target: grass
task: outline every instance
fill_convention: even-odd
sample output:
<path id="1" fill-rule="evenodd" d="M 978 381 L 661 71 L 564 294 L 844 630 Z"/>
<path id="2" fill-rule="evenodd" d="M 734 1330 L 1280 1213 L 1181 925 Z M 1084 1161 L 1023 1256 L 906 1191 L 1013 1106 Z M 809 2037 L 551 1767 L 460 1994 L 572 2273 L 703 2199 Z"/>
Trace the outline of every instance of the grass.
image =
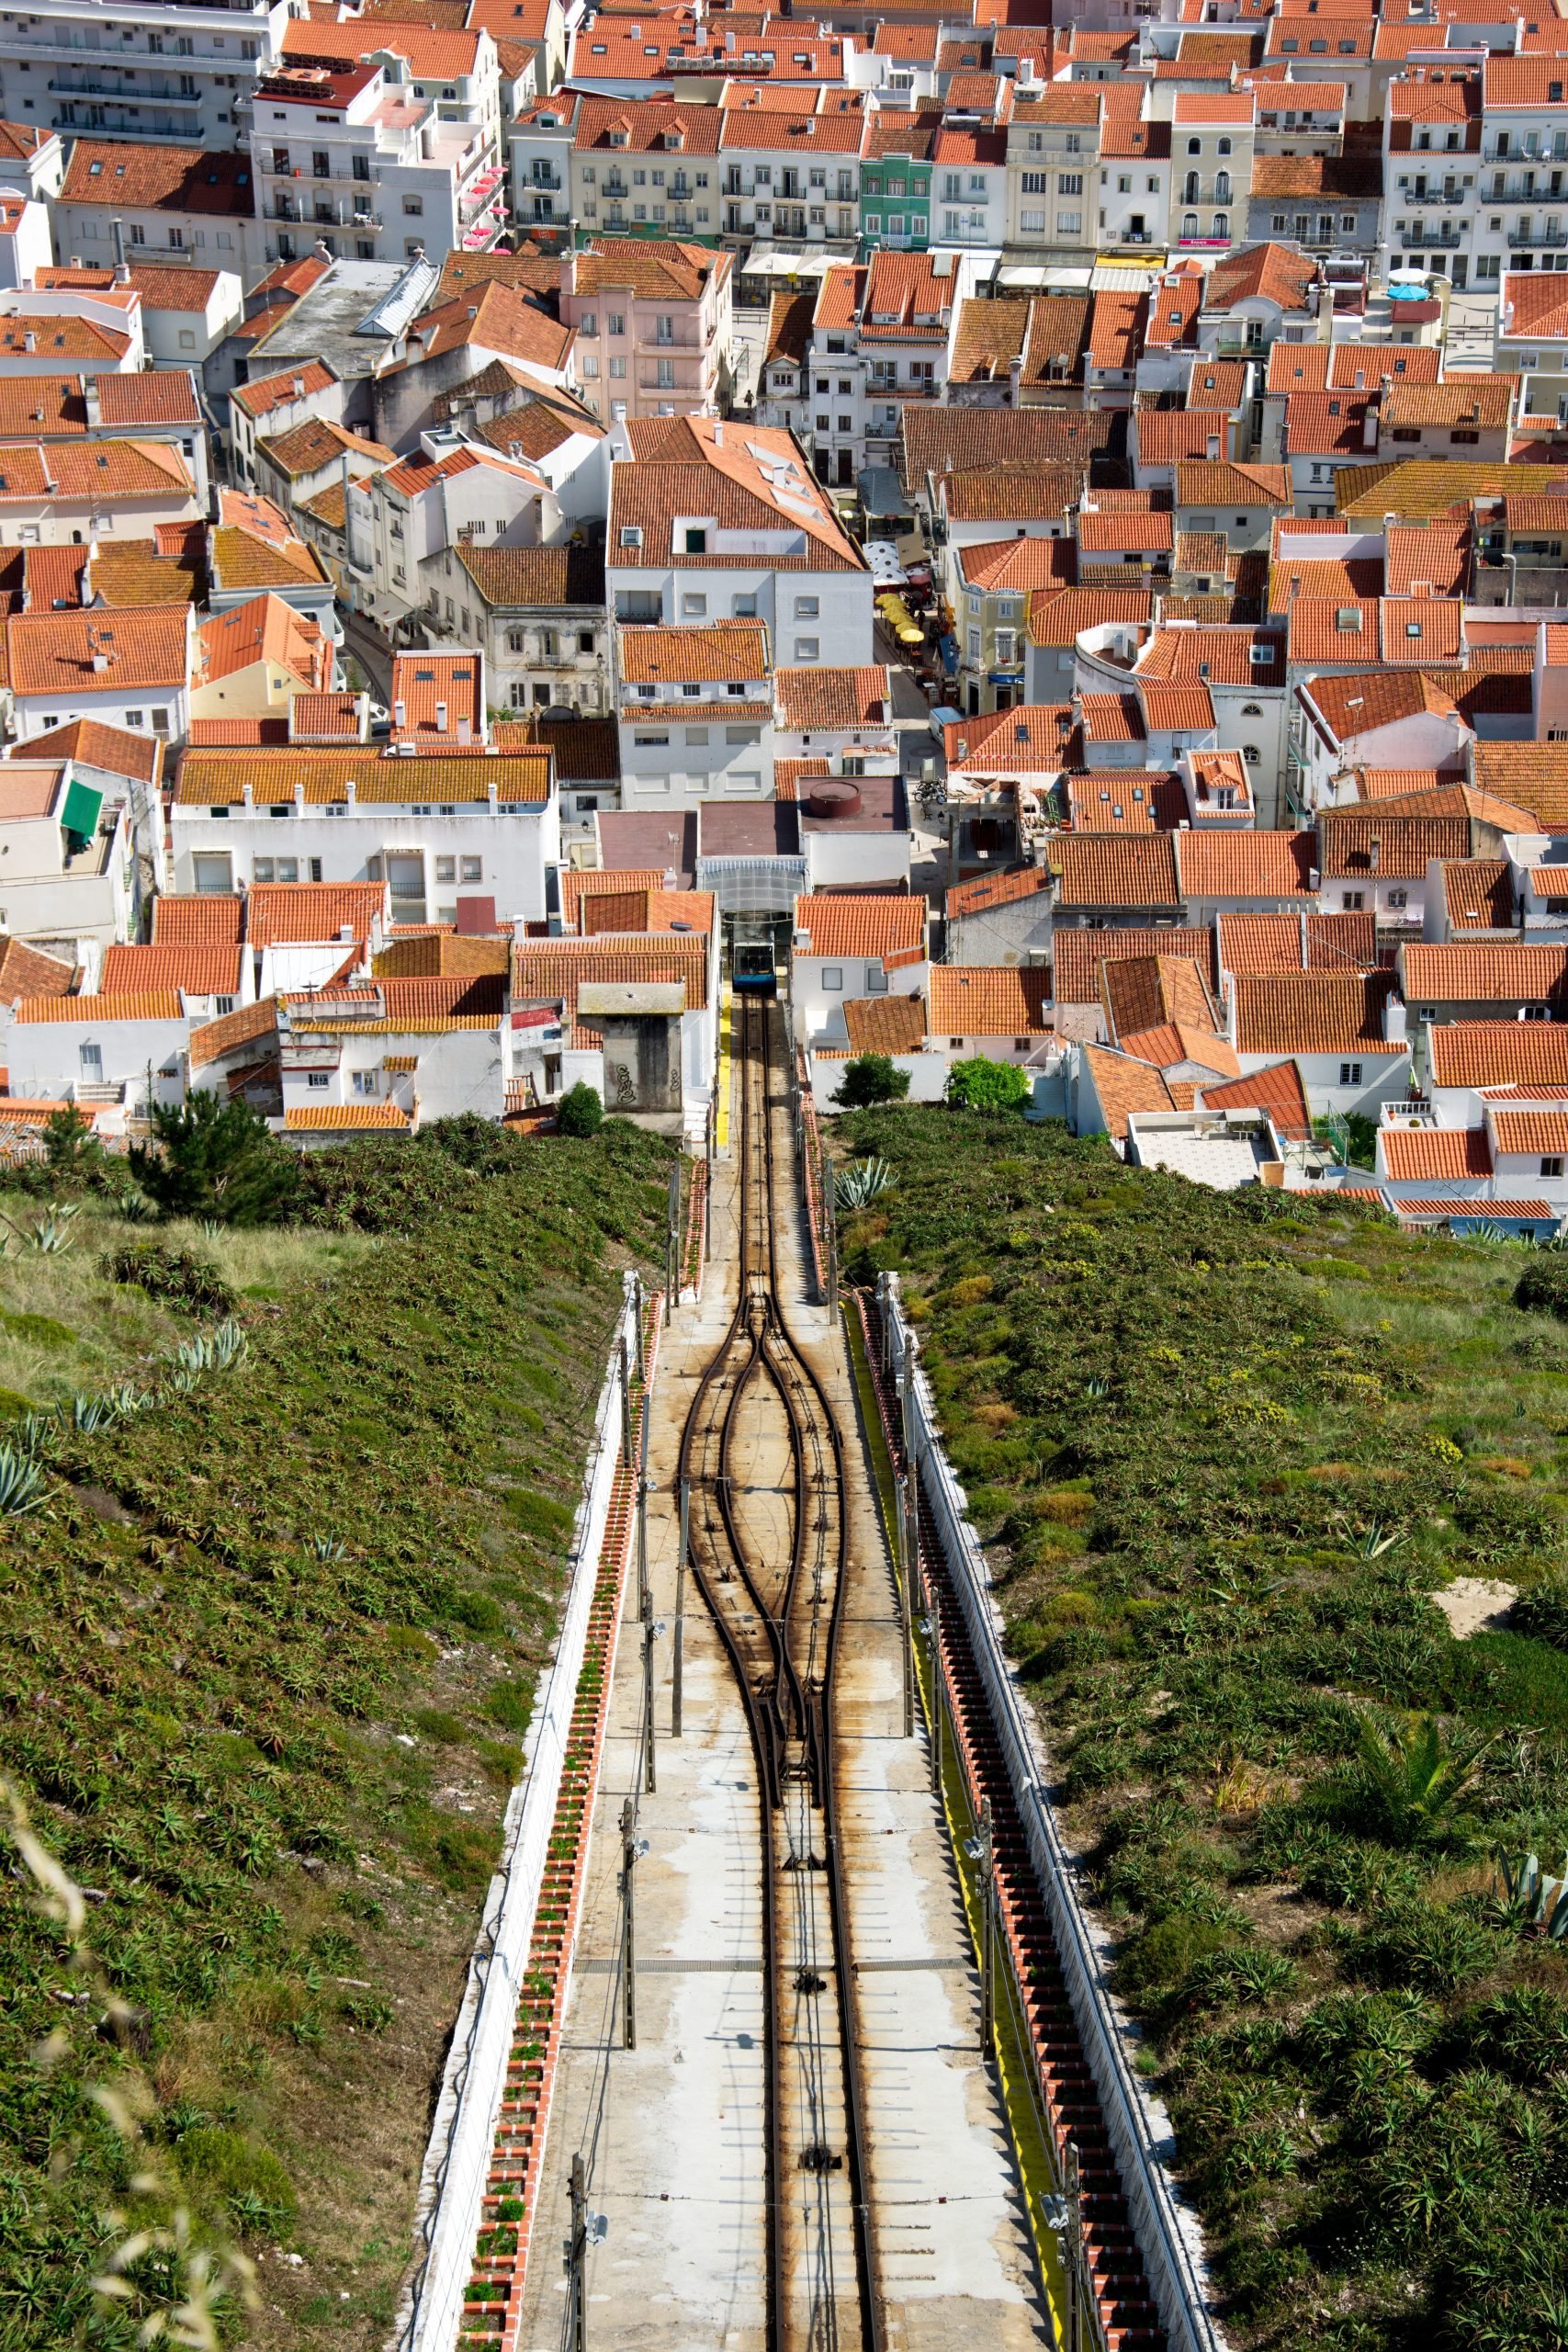
<path id="1" fill-rule="evenodd" d="M 120 1247 L 155 1237 L 161 1245 L 188 1250 L 214 1266 L 243 1300 L 276 1301 L 289 1283 L 344 1271 L 376 1246 L 367 1236 L 297 1229 L 207 1233 L 185 1221 L 156 1227 L 129 1223 L 89 1196 L 72 1223 L 70 1248 L 47 1254 L 29 1250 L 12 1231 L 0 1267 L 0 1417 L 16 1417 L 31 1406 L 45 1406 L 136 1374 L 151 1360 L 190 1333 L 196 1317 L 157 1306 L 135 1287 L 106 1282 L 102 1261 Z M 25 1234 L 32 1229 L 40 1212 L 38 1201 L 0 1194 L 0 1213 Z"/>
<path id="2" fill-rule="evenodd" d="M 72 1332 L 67 1385 L 99 1386 L 193 1325 L 96 1277 L 101 1243 L 152 1234 L 209 1255 L 240 1293 L 250 1344 L 244 1363 L 99 1435 L 57 1442 L 49 1509 L 0 1525 L 0 1759 L 23 1788 L 38 1833 L 90 1894 L 93 1951 L 130 2012 L 154 2100 L 147 2132 L 180 2173 L 203 2222 L 238 2231 L 257 2262 L 262 2307 L 243 2332 L 260 2347 L 380 2345 L 410 2251 L 414 2189 L 433 2098 L 537 1672 L 552 1634 L 588 1430 L 624 1261 L 660 1250 L 668 1148 L 614 1122 L 591 1144 L 492 1142 L 474 1166 L 432 1141 L 347 1154 L 320 1180 L 323 1230 L 225 1237 L 104 1223 L 58 1259 L 0 1262 L 0 1298 L 9 1314 L 46 1314 Z M 0 2352 L 70 2341 L 88 2320 L 108 2199 L 125 2190 L 125 2152 L 84 2090 L 120 2064 L 88 2016 L 62 2007 L 60 1935 L 7 1872 L 0 1898 Z M 63 2022 L 70 2047 L 49 2075 L 33 2053 Z M 113 2321 L 104 2340 L 130 2345 L 131 2322 Z"/>
<path id="3" fill-rule="evenodd" d="M 1461 1573 L 1546 1589 L 1568 1556 L 1568 1329 L 1511 1303 L 1525 1256 L 1508 1246 L 1406 1236 L 1355 1205 L 1258 1193 L 1224 1196 L 1119 1164 L 1104 1141 L 931 1108 L 843 1117 L 832 1131 L 840 1152 L 886 1157 L 897 1182 L 840 1236 L 850 1275 L 899 1267 L 953 1461 L 993 1560 L 1011 1641 L 1046 1732 L 1066 1830 L 1080 1849 L 1177 2125 L 1180 2163 L 1204 2219 L 1231 2339 L 1246 2347 L 1532 2352 L 1568 2342 L 1560 2256 L 1568 2237 L 1568 1987 L 1563 1950 L 1537 1941 L 1501 1900 L 1492 1853 L 1538 1851 L 1552 1871 L 1568 1847 L 1568 1655 L 1511 1626 L 1459 1643 L 1428 1596 Z M 1431 1717 L 1438 1730 L 1425 1747 L 1406 1728 Z M 1460 1767 L 1484 1747 L 1473 1788 Z"/>

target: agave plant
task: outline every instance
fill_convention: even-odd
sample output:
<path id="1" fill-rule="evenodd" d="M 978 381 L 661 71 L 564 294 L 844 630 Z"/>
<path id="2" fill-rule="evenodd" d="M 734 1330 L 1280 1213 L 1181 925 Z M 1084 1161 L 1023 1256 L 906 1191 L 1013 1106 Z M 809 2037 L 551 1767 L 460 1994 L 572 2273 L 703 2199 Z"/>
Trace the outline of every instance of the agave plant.
<path id="1" fill-rule="evenodd" d="M 1495 1884 L 1497 1898 L 1511 1921 L 1522 1931 L 1555 1942 L 1568 1940 L 1568 1854 L 1564 1858 L 1562 1874 L 1554 1878 L 1542 1873 L 1537 1854 L 1530 1852 L 1517 1863 L 1500 1850 L 1493 1856 L 1499 1875 Z"/>
<path id="2" fill-rule="evenodd" d="M 112 1396 L 107 1395 L 95 1396 L 77 1392 L 66 1406 L 63 1402 L 59 1408 L 60 1417 L 64 1426 L 79 1433 L 91 1434 L 111 1425 L 118 1416 L 118 1408 Z"/>
<path id="3" fill-rule="evenodd" d="M 167 1375 L 165 1385 L 168 1392 L 175 1394 L 187 1394 L 195 1390 L 199 1384 L 200 1372 L 184 1364 L 177 1364 Z"/>
<path id="4" fill-rule="evenodd" d="M 215 1328 L 209 1340 L 210 1363 L 217 1369 L 228 1369 L 243 1359 L 248 1346 L 247 1336 L 242 1325 L 231 1317 Z"/>
<path id="5" fill-rule="evenodd" d="M 28 1454 L 10 1443 L 0 1443 L 0 1515 L 18 1515 L 35 1508 L 43 1501 L 47 1488 L 46 1476 L 39 1464 Z"/>
<path id="6" fill-rule="evenodd" d="M 5 1222 L 24 1249 L 41 1254 L 56 1254 L 71 1247 L 74 1237 L 71 1229 L 73 1221 L 80 1212 L 80 1204 L 52 1203 L 28 1227 L 19 1226 L 7 1217 Z"/>
<path id="7" fill-rule="evenodd" d="M 837 1198 L 840 1208 L 856 1210 L 865 1207 L 891 1186 L 894 1181 L 891 1167 L 885 1159 L 874 1158 L 853 1163 L 840 1172 L 837 1179 Z"/>
<path id="8" fill-rule="evenodd" d="M 1359 1533 L 1353 1532 L 1343 1512 L 1333 1515 L 1341 1531 L 1346 1549 L 1355 1556 L 1369 1561 L 1382 1557 L 1405 1542 L 1407 1538 L 1407 1531 L 1395 1530 L 1385 1532 L 1381 1522 L 1375 1521 L 1364 1531 Z"/>
<path id="9" fill-rule="evenodd" d="M 11 1433 L 11 1444 L 29 1456 L 34 1456 L 47 1449 L 58 1434 L 59 1423 L 55 1413 L 34 1410 L 23 1416 Z"/>
<path id="10" fill-rule="evenodd" d="M 173 1360 L 177 1368 L 197 1378 L 214 1364 L 213 1345 L 210 1335 L 198 1333 L 188 1340 L 180 1343 L 175 1349 Z"/>
<path id="11" fill-rule="evenodd" d="M 347 1546 L 344 1542 L 324 1535 L 317 1534 L 310 1539 L 309 1549 L 312 1556 L 320 1561 L 333 1563 L 340 1562 L 346 1557 Z"/>

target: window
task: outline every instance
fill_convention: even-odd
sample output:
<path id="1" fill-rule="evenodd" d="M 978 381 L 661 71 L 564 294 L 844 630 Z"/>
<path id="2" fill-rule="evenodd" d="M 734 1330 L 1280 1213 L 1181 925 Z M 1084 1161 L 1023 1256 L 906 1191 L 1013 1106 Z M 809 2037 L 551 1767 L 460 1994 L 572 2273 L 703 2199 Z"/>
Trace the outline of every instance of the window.
<path id="1" fill-rule="evenodd" d="M 309 1071 L 306 1075 L 307 1088 L 310 1090 L 324 1090 L 328 1087 L 330 1074 L 326 1072 Z"/>
<path id="2" fill-rule="evenodd" d="M 402 202 L 402 209 L 405 216 L 418 217 L 423 215 L 423 198 L 417 195 L 404 197 Z"/>
<path id="3" fill-rule="evenodd" d="M 1261 757 L 1259 747 L 1251 743 L 1242 746 L 1244 761 L 1247 765 L 1255 767 L 1260 764 Z"/>
<path id="4" fill-rule="evenodd" d="M 102 1046 L 96 1042 L 83 1042 L 79 1047 L 79 1063 L 83 1079 L 89 1082 L 96 1082 L 102 1079 Z"/>
<path id="5" fill-rule="evenodd" d="M 141 729 L 144 724 L 144 712 L 139 708 L 127 708 L 124 714 L 124 723 L 128 729 Z"/>
<path id="6" fill-rule="evenodd" d="M 682 597 L 682 617 L 699 620 L 706 618 L 707 600 L 705 593 L 683 592 Z"/>
<path id="7" fill-rule="evenodd" d="M 525 632 L 520 628 L 512 628 L 506 633 L 506 641 L 508 651 L 520 654 L 525 650 Z"/>
<path id="8" fill-rule="evenodd" d="M 584 313 L 580 322 L 580 332 L 586 337 L 596 337 L 598 332 L 595 313 Z"/>
<path id="9" fill-rule="evenodd" d="M 513 682 L 509 688 L 509 699 L 511 707 L 515 709 L 526 709 L 528 703 L 528 688 L 525 683 Z"/>
<path id="10" fill-rule="evenodd" d="M 824 966 L 821 974 L 821 986 L 824 992 L 843 992 L 843 971 L 841 967 Z"/>
<path id="11" fill-rule="evenodd" d="M 1342 895 L 1341 905 L 1344 911 L 1363 911 L 1365 903 L 1364 893 L 1358 891 L 1344 891 Z"/>
<path id="12" fill-rule="evenodd" d="M 454 884 L 457 876 L 455 856 L 438 856 L 435 861 L 435 877 L 438 884 Z"/>
<path id="13" fill-rule="evenodd" d="M 600 368 L 598 356 L 591 353 L 585 353 L 582 359 L 582 374 L 585 380 L 593 380 L 599 379 Z"/>
<path id="14" fill-rule="evenodd" d="M 819 617 L 819 598 L 812 595 L 797 595 L 795 600 L 795 619 L 799 620 L 814 620 Z"/>
<path id="15" fill-rule="evenodd" d="M 611 312 L 607 314 L 607 332 L 611 337 L 624 337 L 626 331 L 625 314 Z"/>
<path id="16" fill-rule="evenodd" d="M 463 856 L 459 862 L 460 881 L 465 885 L 475 885 L 483 882 L 482 859 L 476 856 Z"/>
<path id="17" fill-rule="evenodd" d="M 819 639 L 816 637 L 797 637 L 795 640 L 794 659 L 796 663 L 816 662 L 819 658 Z"/>
<path id="18" fill-rule="evenodd" d="M 1542 1177 L 1561 1177 L 1564 1169 L 1562 1156 L 1551 1155 L 1540 1158 L 1540 1172 Z"/>
<path id="19" fill-rule="evenodd" d="M 372 1070 L 353 1072 L 352 1077 L 353 1092 L 358 1097 L 372 1097 L 377 1095 L 378 1089 L 378 1073 Z"/>
<path id="20" fill-rule="evenodd" d="M 626 361 L 624 356 L 612 356 L 609 360 L 609 375 L 611 379 L 625 379 L 626 371 Z"/>
<path id="21" fill-rule="evenodd" d="M 732 616 L 736 618 L 755 618 L 757 615 L 757 600 L 755 593 L 736 593 L 732 597 Z"/>
<path id="22" fill-rule="evenodd" d="M 1020 214 L 1021 232 L 1024 234 L 1043 234 L 1045 223 L 1044 212 L 1039 209 L 1022 209 Z"/>
<path id="23" fill-rule="evenodd" d="M 1083 192 L 1083 175 L 1079 173 L 1061 174 L 1058 177 L 1058 194 L 1064 196 L 1080 196 Z"/>
<path id="24" fill-rule="evenodd" d="M 634 746 L 641 748 L 653 748 L 668 746 L 670 740 L 668 731 L 649 732 L 634 731 Z"/>
<path id="25" fill-rule="evenodd" d="M 1082 213 L 1077 210 L 1058 210 L 1056 218 L 1057 232 L 1061 235 L 1076 235 L 1081 232 L 1082 223 Z"/>
<path id="26" fill-rule="evenodd" d="M 1025 171 L 1022 175 L 1022 191 L 1027 194 L 1043 194 L 1047 189 L 1047 175 L 1039 171 Z"/>
<path id="27" fill-rule="evenodd" d="M 864 987 L 867 996 L 888 993 L 888 979 L 886 967 L 880 961 L 866 964 Z"/>
<path id="28" fill-rule="evenodd" d="M 231 854 L 224 853 L 197 853 L 193 859 L 193 874 L 197 894 L 228 894 L 232 888 Z"/>
<path id="29" fill-rule="evenodd" d="M 1408 905 L 1408 892 L 1404 889 L 1391 889 L 1388 894 L 1387 904 L 1391 910 L 1404 910 Z"/>
<path id="30" fill-rule="evenodd" d="M 153 732 L 158 735 L 167 736 L 170 729 L 170 713 L 166 707 L 153 707 L 152 713 L 152 724 Z"/>
<path id="31" fill-rule="evenodd" d="M 1359 1062 L 1341 1062 L 1339 1069 L 1339 1086 L 1344 1087 L 1359 1087 L 1362 1082 L 1362 1065 Z"/>
<path id="32" fill-rule="evenodd" d="M 687 747 L 705 747 L 709 741 L 709 729 L 705 727 L 689 727 L 684 729 L 684 740 Z"/>

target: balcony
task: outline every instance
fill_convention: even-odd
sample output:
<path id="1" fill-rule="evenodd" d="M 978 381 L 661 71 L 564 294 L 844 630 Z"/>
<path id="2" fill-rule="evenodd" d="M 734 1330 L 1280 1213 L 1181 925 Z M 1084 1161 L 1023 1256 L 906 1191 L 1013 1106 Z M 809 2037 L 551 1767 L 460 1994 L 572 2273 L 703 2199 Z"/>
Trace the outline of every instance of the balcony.
<path id="1" fill-rule="evenodd" d="M 1429 229 L 1418 221 L 1411 224 L 1409 235 L 1404 241 L 1412 251 L 1433 252 L 1459 251 L 1465 242 L 1457 231 Z M 1516 242 L 1511 236 L 1509 243 Z"/>
<path id="2" fill-rule="evenodd" d="M 563 181 L 561 175 L 552 169 L 546 169 L 535 164 L 530 179 L 523 185 L 532 192 L 559 193 L 563 190 Z"/>
<path id="3" fill-rule="evenodd" d="M 1188 251 L 1213 251 L 1221 252 L 1228 250 L 1234 240 L 1227 234 L 1223 236 L 1181 235 L 1173 242 L 1181 249 Z"/>
<path id="4" fill-rule="evenodd" d="M 1404 202 L 1428 208 L 1450 207 L 1472 209 L 1478 200 L 1473 190 L 1461 190 L 1456 187 L 1433 187 L 1418 182 L 1414 187 L 1398 191 L 1400 197 Z M 1505 199 L 1492 198 L 1485 200 L 1497 201 Z"/>
<path id="5" fill-rule="evenodd" d="M 1528 250 L 1561 249 L 1568 245 L 1568 232 L 1559 227 L 1536 228 L 1521 223 L 1517 228 L 1508 232 L 1506 241 L 1510 248 Z"/>
<path id="6" fill-rule="evenodd" d="M 1211 179 L 1202 179 L 1197 175 L 1190 175 L 1186 181 L 1181 194 L 1173 199 L 1184 205 L 1199 204 L 1226 207 L 1235 201 L 1234 188 L 1230 177 L 1224 174 Z"/>
<path id="7" fill-rule="evenodd" d="M 140 83 L 110 83 L 99 77 L 78 74 L 70 78 L 51 77 L 47 86 L 51 93 L 65 96 L 90 96 L 121 105 L 138 106 L 152 103 L 198 108 L 209 101 L 200 94 L 163 87 L 150 88 Z"/>
<path id="8" fill-rule="evenodd" d="M 1133 247 L 1137 248 L 1145 248 L 1153 245 L 1156 241 L 1151 233 L 1145 231 L 1108 231 L 1104 242 L 1111 248 Z"/>

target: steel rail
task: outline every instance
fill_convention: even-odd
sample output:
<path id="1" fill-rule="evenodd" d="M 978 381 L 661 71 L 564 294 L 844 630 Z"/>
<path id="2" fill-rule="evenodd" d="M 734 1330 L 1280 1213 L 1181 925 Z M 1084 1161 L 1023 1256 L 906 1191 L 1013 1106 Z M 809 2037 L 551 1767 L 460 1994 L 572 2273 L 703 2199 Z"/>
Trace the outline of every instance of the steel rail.
<path id="1" fill-rule="evenodd" d="M 690 1565 L 736 1678 L 758 1767 L 763 1815 L 761 1872 L 764 1996 L 769 2352 L 808 2352 L 795 2341 L 784 2225 L 790 2195 L 785 2102 L 792 2086 L 822 2112 L 826 2043 L 809 2030 L 792 2041 L 788 2065 L 782 2030 L 786 1936 L 793 1936 L 795 1961 L 809 1962 L 816 1937 L 813 1860 L 823 1861 L 842 2085 L 845 2186 L 850 2199 L 862 2352 L 883 2352 L 884 2334 L 875 2275 L 846 1881 L 837 1816 L 830 1690 L 849 1590 L 849 1526 L 842 1442 L 824 1385 L 797 1345 L 781 1305 L 768 1008 L 741 1003 L 737 1299 L 728 1329 L 701 1377 L 682 1438 L 681 1474 L 713 1488 Z M 766 1607 L 762 1571 L 738 1513 L 731 1467 L 742 1408 L 760 1378 L 776 1394 L 790 1443 L 794 1523 L 787 1571 L 776 1608 Z M 809 2324 L 811 2345 L 840 2342 L 831 2278 L 832 2199 L 825 2194 L 817 2210 L 816 2245 L 829 2301 Z M 781 1916 L 781 1854 L 796 1879 L 788 1923 Z M 798 1737 L 803 1769 L 797 1781 L 786 1785 L 793 1737 Z M 739 1623 L 734 1575 L 755 1615 Z M 823 1856 L 815 1858 L 812 1816 L 820 1818 Z"/>

